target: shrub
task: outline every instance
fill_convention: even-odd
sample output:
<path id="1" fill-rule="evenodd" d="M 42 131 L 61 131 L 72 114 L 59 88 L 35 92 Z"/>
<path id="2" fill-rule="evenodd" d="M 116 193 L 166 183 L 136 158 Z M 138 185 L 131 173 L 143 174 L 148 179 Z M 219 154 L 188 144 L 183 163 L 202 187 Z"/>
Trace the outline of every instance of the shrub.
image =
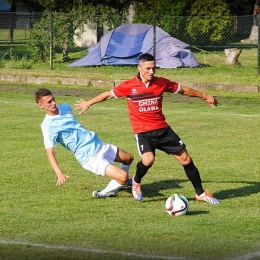
<path id="1" fill-rule="evenodd" d="M 220 44 L 230 39 L 233 33 L 231 29 L 232 27 L 232 20 L 227 4 L 221 0 L 210 0 L 206 1 L 202 0 L 197 0 L 192 4 L 191 11 L 191 17 L 189 19 L 187 27 L 187 33 L 190 37 L 193 44 L 205 46 L 215 44 Z"/>

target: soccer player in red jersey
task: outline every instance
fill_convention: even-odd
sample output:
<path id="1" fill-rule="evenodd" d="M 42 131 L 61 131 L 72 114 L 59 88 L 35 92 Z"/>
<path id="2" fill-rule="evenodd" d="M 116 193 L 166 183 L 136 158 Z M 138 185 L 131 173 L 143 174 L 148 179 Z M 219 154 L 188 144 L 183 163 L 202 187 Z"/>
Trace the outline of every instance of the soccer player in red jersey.
<path id="1" fill-rule="evenodd" d="M 191 182 L 195 190 L 195 197 L 197 201 L 204 201 L 213 204 L 220 204 L 219 200 L 213 197 L 208 191 L 203 189 L 200 174 L 186 148 L 186 145 L 168 124 L 162 111 L 163 92 L 177 93 L 188 96 L 201 98 L 212 107 L 218 106 L 218 102 L 215 96 L 209 95 L 167 79 L 155 76 L 156 63 L 153 55 L 147 53 L 141 55 L 139 58 L 138 68 L 139 72 L 136 77 L 126 81 L 115 87 L 110 91 L 106 91 L 88 101 L 81 99 L 77 101 L 75 110 L 81 109 L 80 114 L 84 113 L 91 106 L 96 103 L 108 100 L 114 98 L 126 97 L 128 105 L 128 111 L 132 127 L 136 140 L 139 154 L 141 155 L 141 159 L 137 164 L 136 172 L 132 180 L 132 192 L 135 200 L 142 201 L 141 181 L 149 169 L 153 164 L 155 160 L 155 151 L 158 149 L 172 155 L 181 163 L 188 178 Z"/>

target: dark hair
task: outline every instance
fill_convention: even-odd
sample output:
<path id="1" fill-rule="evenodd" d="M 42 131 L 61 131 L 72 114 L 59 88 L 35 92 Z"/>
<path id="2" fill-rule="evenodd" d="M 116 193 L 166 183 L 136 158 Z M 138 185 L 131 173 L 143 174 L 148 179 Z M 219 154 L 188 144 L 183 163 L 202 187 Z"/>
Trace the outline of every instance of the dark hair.
<path id="1" fill-rule="evenodd" d="M 45 96 L 52 95 L 52 93 L 49 89 L 43 88 L 38 89 L 35 93 L 35 99 L 37 104 L 40 98 Z"/>
<path id="2" fill-rule="evenodd" d="M 146 53 L 142 54 L 139 58 L 139 62 L 154 61 L 155 61 L 155 60 L 154 56 L 148 53 Z"/>

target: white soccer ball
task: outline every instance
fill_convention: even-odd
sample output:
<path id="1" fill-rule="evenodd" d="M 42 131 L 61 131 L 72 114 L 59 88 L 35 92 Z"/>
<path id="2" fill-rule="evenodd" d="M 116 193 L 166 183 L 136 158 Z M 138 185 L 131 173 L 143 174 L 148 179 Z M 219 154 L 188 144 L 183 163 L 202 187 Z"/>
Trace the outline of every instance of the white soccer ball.
<path id="1" fill-rule="evenodd" d="M 187 199 L 183 195 L 177 194 L 172 194 L 166 201 L 165 205 L 166 211 L 169 215 L 174 216 L 181 216 L 186 214 L 189 208 L 189 204 Z"/>

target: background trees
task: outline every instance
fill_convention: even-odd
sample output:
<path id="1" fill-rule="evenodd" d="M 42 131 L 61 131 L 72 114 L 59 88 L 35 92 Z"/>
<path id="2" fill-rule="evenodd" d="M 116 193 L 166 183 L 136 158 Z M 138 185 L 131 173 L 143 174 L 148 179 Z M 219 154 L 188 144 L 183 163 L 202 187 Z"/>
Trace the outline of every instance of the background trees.
<path id="1" fill-rule="evenodd" d="M 229 9 L 227 4 L 222 0 L 206 0 L 208 1 L 200 0 L 196 0 L 191 6 L 190 13 L 190 17 L 187 26 L 186 31 L 191 39 L 191 43 L 196 44 L 199 39 L 200 44 L 205 45 L 209 42 L 218 44 L 222 42 L 227 41 L 227 39 L 232 39 L 231 35 L 235 32 L 232 29 L 232 20 L 231 13 Z"/>
<path id="2" fill-rule="evenodd" d="M 29 10 L 46 11 L 40 22 L 35 23 L 31 33 L 31 40 L 30 45 L 35 47 L 40 54 L 34 56 L 43 60 L 47 58 L 49 54 L 49 46 L 42 47 L 42 44 L 49 39 L 50 17 L 47 12 L 52 11 L 54 20 L 53 27 L 53 34 L 55 38 L 54 47 L 62 49 L 63 57 L 64 62 L 68 60 L 68 55 L 69 45 L 73 43 L 73 34 L 75 37 L 75 29 L 81 29 L 82 33 L 84 23 L 90 27 L 97 30 L 97 41 L 99 41 L 104 32 L 103 27 L 109 30 L 126 22 L 130 4 L 134 6 L 134 13 L 133 22 L 152 24 L 156 23 L 156 25 L 175 37 L 183 41 L 193 45 L 207 45 L 207 43 L 218 45 L 227 40 L 232 40 L 232 35 L 235 34 L 236 16 L 246 13 L 243 9 L 256 10 L 260 0 L 207 0 L 209 1 L 198 0 L 96 0 L 19 0 L 24 2 Z M 252 22 L 253 28 L 257 27 L 255 18 Z M 12 0 L 14 5 L 17 0 Z M 252 8 L 255 4 L 255 9 Z"/>

